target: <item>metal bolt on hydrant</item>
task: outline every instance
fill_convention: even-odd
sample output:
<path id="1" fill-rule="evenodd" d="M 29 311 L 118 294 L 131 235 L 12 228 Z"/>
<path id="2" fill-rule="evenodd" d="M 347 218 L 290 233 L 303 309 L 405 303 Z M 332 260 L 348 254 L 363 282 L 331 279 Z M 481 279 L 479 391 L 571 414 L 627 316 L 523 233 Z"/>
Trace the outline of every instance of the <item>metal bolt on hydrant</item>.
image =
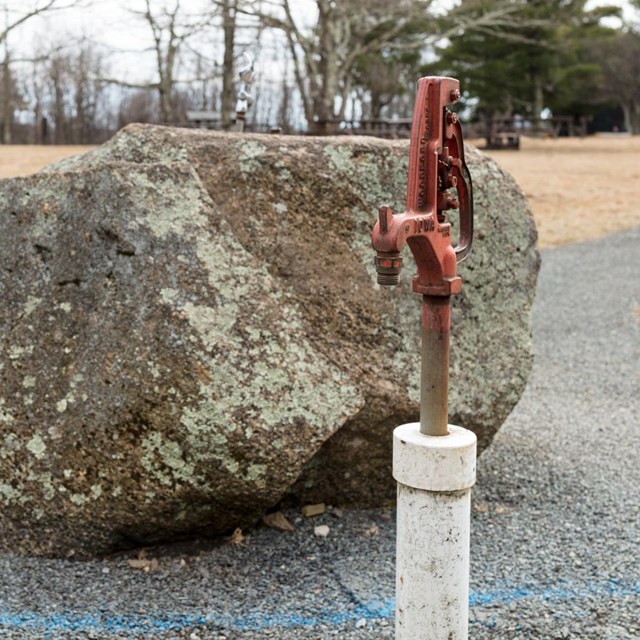
<path id="1" fill-rule="evenodd" d="M 422 295 L 422 344 L 420 421 L 395 428 L 393 447 L 393 474 L 398 483 L 397 525 L 396 640 L 466 640 L 468 636 L 470 489 L 475 482 L 476 436 L 472 431 L 448 424 L 448 386 L 451 296 L 461 291 L 462 281 L 456 273 L 457 264 L 470 253 L 473 234 L 472 184 L 465 162 L 461 127 L 456 114 L 447 108 L 460 98 L 459 81 L 446 77 L 426 77 L 419 80 L 411 134 L 406 212 L 394 215 L 388 206 L 381 206 L 372 237 L 378 281 L 382 285 L 397 285 L 402 264 L 401 251 L 407 243 L 414 256 L 418 271 L 413 280 L 413 291 Z M 459 238 L 454 247 L 447 210 L 459 209 Z"/>

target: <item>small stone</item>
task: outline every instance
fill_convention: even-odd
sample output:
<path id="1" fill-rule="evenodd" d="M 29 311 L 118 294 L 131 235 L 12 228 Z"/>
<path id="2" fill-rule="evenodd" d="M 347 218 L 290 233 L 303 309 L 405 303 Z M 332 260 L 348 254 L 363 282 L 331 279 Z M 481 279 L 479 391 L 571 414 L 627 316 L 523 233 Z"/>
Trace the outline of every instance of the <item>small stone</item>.
<path id="1" fill-rule="evenodd" d="M 302 512 L 305 517 L 311 517 L 324 514 L 326 510 L 325 504 L 323 503 L 314 504 L 306 505 L 302 508 Z"/>
<path id="2" fill-rule="evenodd" d="M 356 628 L 363 628 L 366 626 L 367 622 L 365 618 L 360 618 L 356 623 Z"/>
<path id="3" fill-rule="evenodd" d="M 318 537 L 326 538 L 329 535 L 330 531 L 330 527 L 327 525 L 319 525 L 314 528 L 314 535 Z"/>

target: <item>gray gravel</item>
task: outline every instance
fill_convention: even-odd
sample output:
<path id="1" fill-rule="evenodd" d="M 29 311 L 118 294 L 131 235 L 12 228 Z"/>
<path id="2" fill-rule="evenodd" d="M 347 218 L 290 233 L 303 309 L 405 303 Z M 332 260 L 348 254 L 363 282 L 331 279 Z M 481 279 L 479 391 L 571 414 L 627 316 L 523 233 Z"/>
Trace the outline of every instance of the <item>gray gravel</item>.
<path id="1" fill-rule="evenodd" d="M 480 461 L 478 483 L 473 492 L 471 639 L 640 639 L 640 458 L 639 399 L 640 366 L 640 228 L 601 240 L 545 251 L 534 315 L 535 366 L 525 396 Z M 288 511 L 297 531 L 291 535 L 260 527 L 239 544 L 192 543 L 146 550 L 150 571 L 130 567 L 131 554 L 85 563 L 0 556 L 0 638 L 168 638 L 201 639 L 296 638 L 393 639 L 394 524 L 392 510 L 350 511 L 331 510 L 310 520 Z M 328 538 L 314 537 L 313 528 L 322 523 L 330 526 Z"/>

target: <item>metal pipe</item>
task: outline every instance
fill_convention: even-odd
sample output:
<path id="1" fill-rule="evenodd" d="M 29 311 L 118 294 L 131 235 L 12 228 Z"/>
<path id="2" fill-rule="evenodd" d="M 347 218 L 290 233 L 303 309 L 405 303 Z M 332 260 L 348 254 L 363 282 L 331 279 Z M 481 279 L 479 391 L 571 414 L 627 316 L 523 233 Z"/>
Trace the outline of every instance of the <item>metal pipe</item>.
<path id="1" fill-rule="evenodd" d="M 449 366 L 450 322 L 451 296 L 430 296 L 424 295 L 422 309 L 422 339 L 420 417 L 420 432 L 425 435 L 434 436 L 448 436 L 448 388 Z"/>

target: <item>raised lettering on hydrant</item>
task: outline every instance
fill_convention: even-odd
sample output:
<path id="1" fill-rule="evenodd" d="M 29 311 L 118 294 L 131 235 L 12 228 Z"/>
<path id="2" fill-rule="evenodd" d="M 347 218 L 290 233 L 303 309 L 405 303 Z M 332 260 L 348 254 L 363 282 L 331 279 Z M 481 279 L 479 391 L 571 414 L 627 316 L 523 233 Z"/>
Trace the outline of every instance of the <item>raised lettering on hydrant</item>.
<path id="1" fill-rule="evenodd" d="M 379 218 L 372 233 L 372 245 L 376 252 L 375 262 L 379 285 L 398 285 L 404 245 L 408 244 L 414 256 L 418 273 L 413 279 L 413 290 L 423 296 L 422 330 L 422 365 L 420 419 L 420 431 L 427 435 L 447 435 L 449 346 L 450 326 L 450 297 L 461 290 L 461 279 L 456 273 L 456 265 L 467 256 L 471 248 L 473 232 L 472 185 L 465 161 L 461 127 L 457 115 L 447 108 L 460 98 L 459 82 L 453 78 L 439 77 L 426 77 L 419 80 L 410 143 L 406 212 L 394 215 L 389 207 L 384 205 L 379 208 Z M 457 245 L 452 244 L 451 224 L 446 211 L 459 208 L 459 230 Z"/>

